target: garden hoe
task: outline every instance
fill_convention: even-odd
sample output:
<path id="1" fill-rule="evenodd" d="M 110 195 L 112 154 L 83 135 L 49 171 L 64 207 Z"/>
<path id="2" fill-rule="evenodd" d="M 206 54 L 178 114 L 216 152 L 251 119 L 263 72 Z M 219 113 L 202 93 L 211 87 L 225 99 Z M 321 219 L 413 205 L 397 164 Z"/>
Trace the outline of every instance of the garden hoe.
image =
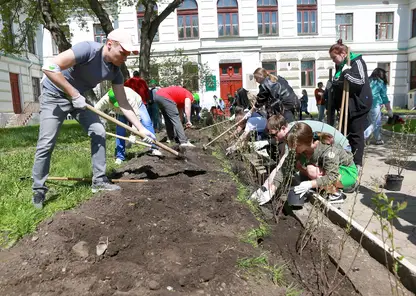
<path id="1" fill-rule="evenodd" d="M 90 105 L 87 105 L 87 109 L 108 120 L 114 123 L 119 126 L 124 128 L 132 133 L 141 137 L 141 138 L 145 138 L 147 136 L 146 135 L 135 129 L 134 129 L 128 125 L 123 123 L 99 110 Z M 185 158 L 184 154 L 177 151 L 157 141 L 152 142 L 157 146 L 181 159 L 185 159 Z"/>

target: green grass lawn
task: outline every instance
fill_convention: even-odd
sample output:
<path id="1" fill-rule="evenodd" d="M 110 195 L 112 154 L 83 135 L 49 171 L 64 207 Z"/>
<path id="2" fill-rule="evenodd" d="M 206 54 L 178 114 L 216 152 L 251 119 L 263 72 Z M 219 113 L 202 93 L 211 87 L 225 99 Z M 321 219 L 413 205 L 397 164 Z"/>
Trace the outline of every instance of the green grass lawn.
<path id="1" fill-rule="evenodd" d="M 59 211 L 69 209 L 92 196 L 89 183 L 62 181 L 52 181 L 48 182 L 49 191 L 47 195 L 48 202 L 42 210 L 35 209 L 31 203 L 32 191 L 31 171 L 33 164 L 39 126 L 29 126 L 16 128 L 0 129 L 0 242 L 0 248 L 9 246 L 22 236 L 35 230 L 38 223 Z M 62 127 L 52 156 L 50 176 L 75 177 L 92 177 L 90 149 L 90 140 L 80 125 L 75 121 L 65 121 Z M 116 167 L 113 160 L 115 144 L 114 138 L 107 138 L 107 171 L 109 172 Z M 138 152 L 141 148 L 137 146 L 128 152 Z M 110 130 L 115 130 L 114 126 L 110 126 Z M 23 177 L 29 177 L 24 180 L 19 179 Z"/>
<path id="2" fill-rule="evenodd" d="M 383 128 L 387 130 L 396 132 L 405 133 L 415 134 L 416 132 L 416 119 L 409 119 L 405 121 L 405 124 L 401 124 L 389 125 L 387 124 L 383 125 Z"/>

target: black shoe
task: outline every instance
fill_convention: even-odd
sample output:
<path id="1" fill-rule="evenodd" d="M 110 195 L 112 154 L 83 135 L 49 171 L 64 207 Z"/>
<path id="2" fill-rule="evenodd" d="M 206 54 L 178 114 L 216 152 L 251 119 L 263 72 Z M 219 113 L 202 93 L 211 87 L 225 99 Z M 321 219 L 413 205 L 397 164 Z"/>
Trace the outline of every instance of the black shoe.
<path id="1" fill-rule="evenodd" d="M 44 193 L 39 191 L 35 191 L 33 196 L 32 198 L 32 202 L 35 208 L 40 209 L 42 209 L 45 201 L 45 195 Z"/>
<path id="2" fill-rule="evenodd" d="M 342 192 L 338 192 L 333 194 L 328 194 L 327 198 L 328 202 L 328 203 L 333 204 L 340 204 L 344 203 L 345 199 L 346 199 L 346 195 Z"/>

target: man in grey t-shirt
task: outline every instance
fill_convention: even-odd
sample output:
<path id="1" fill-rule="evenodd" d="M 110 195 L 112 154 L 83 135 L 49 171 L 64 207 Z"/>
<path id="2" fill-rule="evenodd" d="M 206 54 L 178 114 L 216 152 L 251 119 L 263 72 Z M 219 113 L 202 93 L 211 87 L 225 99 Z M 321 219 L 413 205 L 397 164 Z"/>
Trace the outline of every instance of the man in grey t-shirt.
<path id="1" fill-rule="evenodd" d="M 105 174 L 106 169 L 105 130 L 97 115 L 86 108 L 87 104 L 82 93 L 93 88 L 99 83 L 105 80 L 112 80 L 112 87 L 118 101 L 120 109 L 130 122 L 140 131 L 147 136 L 144 140 L 150 142 L 154 139 L 154 135 L 142 126 L 127 100 L 123 85 L 124 81 L 120 68 L 132 51 L 137 54 L 138 49 L 133 45 L 130 34 L 124 30 L 116 29 L 110 33 L 104 45 L 94 42 L 82 42 L 75 45 L 70 49 L 63 52 L 43 65 L 42 69 L 46 77 L 43 82 L 42 93 L 40 97 L 40 129 L 32 174 L 34 182 L 32 187 L 34 192 L 32 200 L 36 208 L 42 208 L 47 190 L 45 183 L 49 173 L 51 157 L 59 130 L 69 112 L 84 128 L 91 138 L 91 150 L 93 173 L 92 188 L 93 192 L 101 190 L 119 190 L 119 186 L 111 184 Z"/>

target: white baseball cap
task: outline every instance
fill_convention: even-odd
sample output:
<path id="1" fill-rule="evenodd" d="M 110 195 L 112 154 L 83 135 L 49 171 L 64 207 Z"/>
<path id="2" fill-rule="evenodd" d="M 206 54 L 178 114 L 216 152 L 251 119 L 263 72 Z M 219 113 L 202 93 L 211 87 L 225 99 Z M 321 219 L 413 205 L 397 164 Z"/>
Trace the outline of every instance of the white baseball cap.
<path id="1" fill-rule="evenodd" d="M 139 50 L 139 46 L 137 46 L 133 45 L 132 35 L 130 34 L 125 30 L 119 28 L 112 31 L 108 34 L 107 39 L 119 42 L 123 49 L 127 51 L 133 52 L 134 54 L 138 54 Z"/>

